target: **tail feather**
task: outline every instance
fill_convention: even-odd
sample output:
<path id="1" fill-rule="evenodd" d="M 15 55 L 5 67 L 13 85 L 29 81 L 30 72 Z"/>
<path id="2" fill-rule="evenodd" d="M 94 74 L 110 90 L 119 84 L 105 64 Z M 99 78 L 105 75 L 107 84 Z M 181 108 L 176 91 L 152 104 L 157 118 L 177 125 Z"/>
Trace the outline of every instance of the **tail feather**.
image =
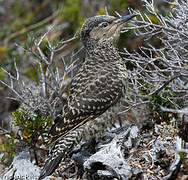
<path id="1" fill-rule="evenodd" d="M 100 137 L 102 133 L 103 134 L 107 127 L 111 127 L 117 117 L 116 116 L 116 111 L 118 112 L 119 108 L 117 110 L 115 109 L 114 108 L 115 112 L 111 111 L 104 115 L 92 121 L 86 122 L 86 124 L 82 125 L 81 125 L 75 129 L 73 129 L 67 134 L 56 141 L 51 150 L 48 157 L 49 157 L 46 161 L 45 165 L 40 175 L 39 180 L 41 180 L 47 176 L 51 175 L 55 170 L 61 162 L 62 160 L 66 160 L 69 154 L 78 143 L 80 143 L 81 140 L 84 136 L 86 140 L 91 139 L 91 137 Z"/>
<path id="2" fill-rule="evenodd" d="M 83 134 L 84 128 L 82 127 L 79 128 L 73 131 L 69 134 L 68 134 L 64 137 L 58 141 L 56 143 L 53 147 L 51 151 L 50 153 L 49 151 L 49 157 L 46 161 L 42 171 L 41 172 L 40 176 L 38 180 L 41 180 L 47 176 L 51 175 L 55 170 L 58 166 L 62 160 L 63 159 L 65 160 L 67 156 L 80 141 L 84 133 Z"/>
<path id="3" fill-rule="evenodd" d="M 38 180 L 42 180 L 43 179 L 47 176 L 51 175 L 53 173 L 60 163 L 63 157 L 64 156 L 60 155 L 56 157 L 57 158 L 51 159 L 54 157 L 51 157 L 46 161 L 45 166 L 44 166 L 42 171 L 41 172 L 40 176 L 39 176 Z"/>

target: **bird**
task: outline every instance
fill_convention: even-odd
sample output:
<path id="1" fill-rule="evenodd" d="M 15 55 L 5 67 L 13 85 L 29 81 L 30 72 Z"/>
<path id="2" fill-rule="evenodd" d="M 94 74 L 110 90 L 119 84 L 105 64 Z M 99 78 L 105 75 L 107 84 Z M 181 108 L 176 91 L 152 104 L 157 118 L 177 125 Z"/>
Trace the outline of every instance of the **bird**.
<path id="1" fill-rule="evenodd" d="M 125 63 L 118 52 L 117 43 L 122 29 L 128 21 L 136 16 L 135 14 L 129 14 L 124 16 L 118 17 L 107 15 L 101 15 L 89 17 L 82 26 L 80 34 L 81 40 L 85 50 L 85 60 L 72 81 L 69 94 L 66 105 L 63 108 L 63 113 L 55 119 L 54 123 L 51 128 L 49 134 L 49 142 L 52 146 L 47 159 L 39 177 L 39 180 L 43 179 L 43 178 L 52 174 L 61 162 L 61 161 L 65 159 L 75 145 L 80 142 L 84 132 L 83 125 L 89 121 L 93 121 L 111 107 L 112 107 L 124 96 L 127 76 L 126 66 Z"/>

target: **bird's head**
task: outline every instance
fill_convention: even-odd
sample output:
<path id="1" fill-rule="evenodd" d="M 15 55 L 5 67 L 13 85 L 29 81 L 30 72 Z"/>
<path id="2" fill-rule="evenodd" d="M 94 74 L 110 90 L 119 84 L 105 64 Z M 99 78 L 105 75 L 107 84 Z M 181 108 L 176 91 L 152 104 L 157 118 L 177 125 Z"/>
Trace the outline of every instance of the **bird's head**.
<path id="1" fill-rule="evenodd" d="M 124 16 L 120 17 L 117 17 L 106 15 L 95 16 L 87 19 L 83 25 L 81 31 L 81 39 L 85 47 L 86 45 L 87 47 L 87 43 L 91 40 L 98 43 L 105 41 L 112 42 L 112 43 L 116 42 L 119 38 L 120 34 L 120 32 L 127 22 L 131 19 L 136 16 L 135 14 L 131 14 L 129 15 Z"/>

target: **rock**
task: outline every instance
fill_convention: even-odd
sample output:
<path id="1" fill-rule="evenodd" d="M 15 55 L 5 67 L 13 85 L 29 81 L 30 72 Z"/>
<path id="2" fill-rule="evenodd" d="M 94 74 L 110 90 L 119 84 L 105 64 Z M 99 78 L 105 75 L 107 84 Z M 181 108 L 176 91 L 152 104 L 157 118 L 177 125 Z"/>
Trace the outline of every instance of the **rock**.
<path id="1" fill-rule="evenodd" d="M 11 179 L 18 180 L 37 180 L 39 176 L 40 172 L 40 168 L 39 167 L 35 165 L 30 162 L 30 157 L 29 152 L 25 151 L 19 153 L 14 159 L 11 165 L 5 174 L 3 175 L 2 180 L 13 180 Z M 49 180 L 49 178 L 45 178 L 44 180 Z"/>
<path id="2" fill-rule="evenodd" d="M 126 128 L 123 130 L 119 131 L 119 134 L 114 137 L 110 143 L 101 146 L 101 149 L 90 157 L 89 159 L 85 161 L 84 166 L 84 168 L 88 171 L 94 171 L 96 168 L 96 172 L 100 178 L 103 177 L 110 178 L 127 179 L 131 177 L 132 175 L 131 168 L 127 162 L 126 162 L 121 150 L 121 145 L 124 141 L 124 145 L 127 149 L 131 149 L 133 147 L 133 143 L 132 140 L 138 137 L 138 128 L 135 126 L 131 126 L 133 127 Z M 127 137 L 126 141 L 123 140 Z"/>

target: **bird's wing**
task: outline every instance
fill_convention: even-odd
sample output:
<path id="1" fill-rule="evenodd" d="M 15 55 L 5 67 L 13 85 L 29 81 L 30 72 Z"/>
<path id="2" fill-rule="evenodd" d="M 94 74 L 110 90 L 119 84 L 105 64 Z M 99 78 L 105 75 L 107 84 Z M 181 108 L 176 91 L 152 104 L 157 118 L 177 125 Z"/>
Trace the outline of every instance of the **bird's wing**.
<path id="1" fill-rule="evenodd" d="M 65 136 L 71 131 L 82 125 L 88 121 L 97 117 L 103 113 L 110 107 L 117 102 L 121 95 L 119 92 L 117 96 L 110 94 L 104 94 L 102 95 L 106 97 L 105 98 L 95 99 L 92 98 L 88 100 L 88 99 L 84 101 L 85 100 L 81 99 L 73 104 L 73 106 L 68 106 L 65 110 L 64 116 L 56 120 L 56 122 L 52 127 L 49 134 L 50 139 L 49 143 L 53 142 L 53 143 L 57 141 L 58 139 L 63 137 Z"/>
<path id="2" fill-rule="evenodd" d="M 72 83 L 70 91 L 70 95 L 68 99 L 68 104 L 64 110 L 65 112 L 62 117 L 56 119 L 55 123 L 52 127 L 49 134 L 49 143 L 54 142 L 68 134 L 71 131 L 82 125 L 91 119 L 93 119 L 105 112 L 106 110 L 118 101 L 122 94 L 121 90 L 123 86 L 121 82 L 117 80 L 118 81 L 111 80 L 112 76 L 112 73 L 103 68 L 103 69 L 98 68 L 98 69 L 90 71 L 87 66 L 84 66 L 82 69 L 85 73 L 81 72 L 75 78 Z"/>

